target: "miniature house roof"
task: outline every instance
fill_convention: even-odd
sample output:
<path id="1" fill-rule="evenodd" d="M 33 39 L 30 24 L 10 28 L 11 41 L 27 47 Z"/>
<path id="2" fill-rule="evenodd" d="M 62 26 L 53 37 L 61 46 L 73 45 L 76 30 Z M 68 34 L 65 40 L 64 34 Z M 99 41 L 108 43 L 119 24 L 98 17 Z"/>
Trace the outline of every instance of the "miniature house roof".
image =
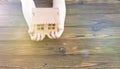
<path id="1" fill-rule="evenodd" d="M 49 24 L 52 23 L 50 24 L 54 23 L 58 23 L 59 19 L 59 12 L 57 8 L 33 8 L 32 13 L 33 11 L 32 22 L 35 24 Z"/>

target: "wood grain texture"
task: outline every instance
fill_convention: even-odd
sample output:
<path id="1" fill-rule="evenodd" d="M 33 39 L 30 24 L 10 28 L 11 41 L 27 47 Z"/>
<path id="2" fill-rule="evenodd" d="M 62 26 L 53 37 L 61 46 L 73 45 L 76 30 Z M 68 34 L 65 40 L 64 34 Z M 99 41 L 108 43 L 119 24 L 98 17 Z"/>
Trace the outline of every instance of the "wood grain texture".
<path id="1" fill-rule="evenodd" d="M 21 9 L 21 5 L 18 1 L 18 3 L 1 2 L 3 3 L 0 3 L 0 69 L 119 69 L 120 67 L 120 53 L 120 45 L 120 41 L 119 37 L 120 35 L 119 31 L 120 27 L 120 19 L 119 21 L 120 15 L 120 4 L 102 4 L 104 3 L 96 4 L 82 4 L 76 3 L 76 4 L 72 2 L 68 4 L 67 5 L 67 15 L 65 25 L 65 30 L 63 36 L 59 39 L 51 40 L 47 38 L 41 42 L 31 41 L 29 37 L 27 32 L 28 30 L 27 25 L 24 19 Z"/>

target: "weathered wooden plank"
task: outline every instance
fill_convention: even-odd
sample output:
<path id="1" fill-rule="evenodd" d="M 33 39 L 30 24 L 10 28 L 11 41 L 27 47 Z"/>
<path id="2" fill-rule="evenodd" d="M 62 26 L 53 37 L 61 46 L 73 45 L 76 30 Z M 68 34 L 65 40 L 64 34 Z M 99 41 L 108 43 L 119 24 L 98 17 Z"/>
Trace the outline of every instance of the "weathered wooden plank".
<path id="1" fill-rule="evenodd" d="M 67 0 L 65 1 L 69 4 L 75 3 L 73 4 L 77 3 L 78 5 L 78 3 L 80 4 L 84 4 L 97 3 L 107 3 L 111 4 L 116 3 L 120 3 L 120 1 L 118 0 Z"/>
<path id="2" fill-rule="evenodd" d="M 27 25 L 22 14 L 21 7 L 20 3 L 4 3 L 0 4 L 0 55 L 0 69 L 43 69 L 41 68 L 48 69 L 89 69 L 87 68 L 95 69 L 99 68 L 100 69 L 118 69 L 120 68 L 119 63 L 120 65 L 120 57 L 119 53 L 120 51 L 120 47 L 119 46 L 120 42 L 119 35 L 120 37 L 119 28 L 120 28 L 119 23 L 119 16 L 120 18 L 119 9 L 119 4 L 93 4 L 81 5 L 78 3 L 73 3 L 71 0 L 71 4 L 67 4 L 67 16 L 65 26 L 65 31 L 63 35 L 60 39 L 51 40 L 47 38 L 44 40 L 39 42 L 33 41 L 31 41 L 28 35 L 27 30 Z M 100 38 L 91 36 L 94 34 L 98 34 L 101 36 L 102 34 L 113 35 L 108 37 L 110 38 L 100 37 Z M 112 38 L 114 36 L 117 38 Z M 17 12 L 15 14 L 14 10 L 15 11 Z M 88 37 L 90 38 L 86 38 L 86 36 Z"/>

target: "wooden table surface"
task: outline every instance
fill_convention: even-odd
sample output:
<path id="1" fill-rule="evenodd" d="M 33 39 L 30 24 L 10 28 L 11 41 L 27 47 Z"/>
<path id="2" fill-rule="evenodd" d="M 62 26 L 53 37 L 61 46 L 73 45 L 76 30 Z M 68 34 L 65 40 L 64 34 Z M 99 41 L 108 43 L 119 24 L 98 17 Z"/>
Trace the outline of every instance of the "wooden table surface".
<path id="1" fill-rule="evenodd" d="M 63 36 L 59 39 L 52 40 L 47 38 L 45 38 L 45 40 L 37 42 L 35 41 L 31 41 L 29 37 L 27 32 L 28 30 L 27 25 L 25 21 L 22 13 L 21 6 L 20 2 L 16 3 L 8 2 L 1 2 L 0 5 L 0 69 L 119 69 L 120 67 L 120 42 L 119 44 L 120 40 L 119 36 L 120 36 L 119 30 L 120 28 L 120 4 L 106 4 L 102 3 L 98 4 L 94 3 L 95 4 L 89 3 L 91 4 L 72 3 L 68 3 L 67 6 L 67 15 L 65 25 L 65 30 Z"/>

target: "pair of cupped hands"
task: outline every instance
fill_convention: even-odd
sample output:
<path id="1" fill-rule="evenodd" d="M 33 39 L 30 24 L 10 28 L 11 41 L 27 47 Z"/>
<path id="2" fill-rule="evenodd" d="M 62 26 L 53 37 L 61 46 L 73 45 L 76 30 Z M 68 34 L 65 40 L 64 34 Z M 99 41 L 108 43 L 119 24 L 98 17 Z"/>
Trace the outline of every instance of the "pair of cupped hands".
<path id="1" fill-rule="evenodd" d="M 60 38 L 64 30 L 64 26 L 63 23 L 59 23 L 58 26 L 58 27 L 57 31 L 51 31 L 48 35 L 47 33 L 47 37 L 51 39 L 55 39 Z M 46 35 L 42 33 L 38 33 L 38 31 L 36 34 L 34 28 L 31 27 L 31 29 L 30 27 L 28 32 L 30 36 L 31 40 L 38 41 L 39 41 L 43 40 L 46 36 Z"/>

